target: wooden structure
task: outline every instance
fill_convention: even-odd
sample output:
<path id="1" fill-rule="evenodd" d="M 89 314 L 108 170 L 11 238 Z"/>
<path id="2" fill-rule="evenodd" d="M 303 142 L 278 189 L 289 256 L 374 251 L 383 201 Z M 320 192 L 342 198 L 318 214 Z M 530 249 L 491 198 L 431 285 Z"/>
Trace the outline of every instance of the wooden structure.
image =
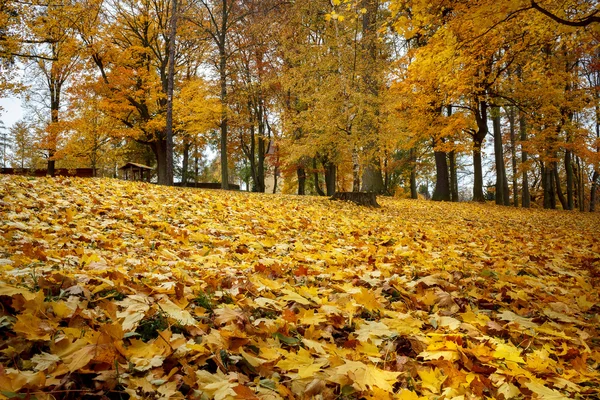
<path id="1" fill-rule="evenodd" d="M 151 174 L 154 169 L 151 167 L 141 164 L 130 162 L 119 168 L 119 170 L 123 171 L 123 179 L 133 181 L 150 181 Z"/>
<path id="2" fill-rule="evenodd" d="M 93 168 L 76 168 L 72 169 L 62 168 L 57 168 L 55 172 L 54 176 L 73 177 L 81 177 L 85 178 L 94 177 L 96 174 Z M 14 168 L 0 168 L 0 174 L 15 175 L 19 175 L 41 177 L 47 176 L 47 169 Z"/>

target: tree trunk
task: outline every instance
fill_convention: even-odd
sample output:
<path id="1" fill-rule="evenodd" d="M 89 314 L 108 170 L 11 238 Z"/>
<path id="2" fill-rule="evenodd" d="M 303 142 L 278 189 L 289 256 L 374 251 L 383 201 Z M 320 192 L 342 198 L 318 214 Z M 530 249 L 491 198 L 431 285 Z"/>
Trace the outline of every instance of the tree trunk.
<path id="1" fill-rule="evenodd" d="M 305 195 L 305 183 L 306 179 L 305 170 L 302 166 L 297 168 L 298 186 L 298 195 Z"/>
<path id="2" fill-rule="evenodd" d="M 554 170 L 552 162 L 546 162 L 543 166 L 543 175 L 542 184 L 544 192 L 544 197 L 543 201 L 545 209 L 556 209 L 556 200 L 554 182 Z"/>
<path id="3" fill-rule="evenodd" d="M 598 182 L 600 175 L 600 173 L 596 170 L 595 170 L 592 177 L 592 182 L 590 196 L 590 202 L 589 211 L 594 213 L 595 209 L 597 196 L 598 186 Z"/>
<path id="4" fill-rule="evenodd" d="M 319 174 L 317 166 L 317 162 L 316 158 L 312 158 L 313 168 L 313 177 L 316 191 L 319 196 L 325 196 L 325 194 L 322 189 L 320 185 L 319 178 Z"/>
<path id="5" fill-rule="evenodd" d="M 376 200 L 376 194 L 372 192 L 336 192 L 331 198 L 331 200 L 335 200 L 350 201 L 358 205 L 372 207 L 376 208 L 380 208 L 380 206 Z"/>
<path id="6" fill-rule="evenodd" d="M 459 200 L 458 185 L 457 174 L 456 157 L 456 153 L 453 149 L 448 155 L 449 160 L 450 178 L 450 182 L 451 202 L 458 202 Z"/>
<path id="7" fill-rule="evenodd" d="M 585 180 L 586 174 L 582 165 L 582 161 L 580 157 L 576 157 L 577 163 L 577 168 L 579 172 L 579 179 L 578 177 L 579 185 L 578 198 L 579 206 L 579 210 L 584 213 L 585 209 Z"/>
<path id="8" fill-rule="evenodd" d="M 274 182 L 272 194 L 276 194 L 277 190 L 278 183 L 278 179 L 279 169 L 277 165 L 274 166 L 273 176 Z"/>
<path id="9" fill-rule="evenodd" d="M 379 165 L 375 160 L 371 160 L 371 162 L 365 167 L 362 178 L 362 192 L 370 192 L 380 194 L 384 192 L 384 188 L 383 175 L 381 169 Z"/>
<path id="10" fill-rule="evenodd" d="M 352 191 L 355 192 L 360 192 L 360 168 L 358 151 L 355 147 L 352 152 L 353 174 L 353 182 Z M 316 181 L 316 185 L 318 188 L 318 184 Z"/>
<path id="11" fill-rule="evenodd" d="M 223 35 L 222 43 L 219 47 L 219 65 L 220 87 L 220 98 L 222 110 L 221 112 L 220 131 L 220 151 L 221 173 L 221 188 L 225 190 L 229 189 L 228 180 L 229 182 L 227 149 L 228 139 L 228 126 L 227 103 L 227 58 L 225 42 L 225 32 L 224 30 Z"/>
<path id="12" fill-rule="evenodd" d="M 521 157 L 522 179 L 522 207 L 526 208 L 530 207 L 531 198 L 529 190 L 528 175 L 528 169 L 526 164 L 528 159 L 528 152 L 524 149 L 523 144 L 527 139 L 527 129 L 526 120 L 524 115 L 521 111 L 519 122 L 520 135 L 521 147 Z"/>
<path id="13" fill-rule="evenodd" d="M 513 204 L 515 207 L 519 207 L 518 194 L 518 184 L 516 148 L 516 139 L 515 116 L 515 110 L 513 106 L 510 106 L 509 111 L 509 119 L 510 141 L 511 150 L 512 172 L 513 201 Z"/>
<path id="14" fill-rule="evenodd" d="M 170 32 L 169 36 L 168 59 L 167 87 L 166 122 L 165 134 L 166 138 L 165 143 L 166 169 L 166 184 L 172 186 L 174 182 L 173 125 L 173 97 L 174 85 L 175 65 L 176 38 L 177 16 L 177 0 L 172 0 L 172 10 Z"/>
<path id="15" fill-rule="evenodd" d="M 485 202 L 485 197 L 483 193 L 483 183 L 482 164 L 481 147 L 481 143 L 476 144 L 473 150 L 473 158 L 474 178 L 473 197 L 473 201 L 481 202 Z"/>
<path id="16" fill-rule="evenodd" d="M 258 154 L 256 190 L 259 192 L 264 193 L 265 191 L 265 166 L 266 146 L 265 129 L 264 114 L 264 110 L 261 98 L 258 110 L 258 114 L 257 118 L 258 124 Z"/>
<path id="17" fill-rule="evenodd" d="M 410 150 L 410 181 L 411 199 L 418 199 L 418 191 L 416 177 L 417 172 L 416 169 L 416 151 L 413 147 Z"/>
<path id="18" fill-rule="evenodd" d="M 432 198 L 433 201 L 450 201 L 450 191 L 448 171 L 447 158 L 446 153 L 441 151 L 434 151 L 436 168 L 436 183 L 434 191 Z M 434 150 L 437 145 L 434 139 Z"/>
<path id="19" fill-rule="evenodd" d="M 166 145 L 166 140 L 162 139 L 151 142 L 151 148 L 155 156 L 157 163 L 157 176 L 158 174 L 157 183 L 160 185 L 168 185 L 167 168 Z"/>
<path id="20" fill-rule="evenodd" d="M 480 101 L 478 104 L 478 109 L 475 115 L 478 130 L 473 136 L 473 158 L 474 178 L 473 197 L 473 201 L 481 202 L 485 202 L 485 197 L 483 191 L 483 175 L 481 150 L 483 142 L 488 132 L 487 119 L 487 110 L 488 106 L 485 101 Z"/>
<path id="21" fill-rule="evenodd" d="M 336 191 L 336 165 L 330 162 L 324 162 L 325 172 L 325 176 L 327 196 L 333 196 Z"/>
<path id="22" fill-rule="evenodd" d="M 570 149 L 565 150 L 565 155 L 564 159 L 566 175 L 566 187 L 567 195 L 566 208 L 564 209 L 570 210 L 574 210 L 574 178 L 572 160 L 572 153 Z"/>
<path id="23" fill-rule="evenodd" d="M 511 205 L 506 201 L 509 197 L 508 190 L 508 185 L 506 177 L 506 172 L 504 160 L 502 135 L 501 126 L 501 116 L 499 107 L 494 107 L 492 110 L 493 117 L 492 117 L 494 140 L 495 166 L 496 168 L 496 183 L 495 187 L 496 191 L 495 198 L 496 204 L 501 205 Z"/>
<path id="24" fill-rule="evenodd" d="M 567 210 L 568 205 L 567 200 L 564 195 L 562 189 L 556 161 L 554 163 L 553 171 L 554 175 L 554 182 L 556 190 L 557 195 L 563 209 Z"/>
<path id="25" fill-rule="evenodd" d="M 256 146 L 255 129 L 254 122 L 251 118 L 249 130 L 250 134 L 249 145 L 250 146 L 249 150 L 246 155 L 250 163 L 250 169 L 252 180 L 253 185 L 251 191 L 254 192 L 258 191 L 258 180 L 256 162 Z"/>
<path id="26" fill-rule="evenodd" d="M 185 142 L 183 148 L 183 158 L 181 174 L 181 183 L 183 187 L 186 187 L 188 183 L 189 170 L 189 154 L 191 146 L 190 142 Z"/>
<path id="27" fill-rule="evenodd" d="M 195 147 L 194 162 L 194 182 L 197 183 L 198 183 L 199 175 L 199 163 L 198 150 L 198 146 L 196 143 Z"/>

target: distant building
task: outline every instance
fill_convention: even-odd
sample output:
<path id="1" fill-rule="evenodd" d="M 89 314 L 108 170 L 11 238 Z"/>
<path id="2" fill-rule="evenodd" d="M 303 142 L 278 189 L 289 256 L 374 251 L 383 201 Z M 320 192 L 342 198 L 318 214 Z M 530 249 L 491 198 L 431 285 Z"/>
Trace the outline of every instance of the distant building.
<path id="1" fill-rule="evenodd" d="M 154 169 L 151 167 L 141 164 L 129 162 L 123 166 L 118 169 L 122 171 L 122 177 L 124 180 L 135 181 L 150 181 L 151 176 Z"/>

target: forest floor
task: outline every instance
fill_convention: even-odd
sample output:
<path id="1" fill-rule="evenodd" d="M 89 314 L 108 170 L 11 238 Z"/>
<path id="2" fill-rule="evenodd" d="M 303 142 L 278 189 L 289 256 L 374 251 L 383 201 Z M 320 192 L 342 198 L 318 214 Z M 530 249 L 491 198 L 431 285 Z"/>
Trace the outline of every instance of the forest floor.
<path id="1" fill-rule="evenodd" d="M 321 198 L 172 188 L 104 179 L 40 179 L 0 176 L 0 398 L 75 399 L 179 398 L 252 399 L 308 398 L 339 399 L 531 398 L 536 399 L 600 398 L 600 214 L 518 209 L 480 204 L 451 204 L 379 198 L 380 210 Z"/>

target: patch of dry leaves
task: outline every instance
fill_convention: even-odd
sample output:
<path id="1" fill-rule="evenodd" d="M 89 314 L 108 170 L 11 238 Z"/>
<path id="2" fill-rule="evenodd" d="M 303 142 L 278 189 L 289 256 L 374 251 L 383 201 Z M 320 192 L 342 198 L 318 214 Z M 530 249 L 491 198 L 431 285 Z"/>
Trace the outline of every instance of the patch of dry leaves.
<path id="1" fill-rule="evenodd" d="M 0 398 L 208 399 L 355 398 L 435 399 L 596 398 L 600 395 L 600 237 L 599 215 L 521 210 L 474 204 L 448 204 L 380 199 L 383 209 L 373 210 L 315 197 L 276 196 L 172 188 L 102 179 L 33 179 L 0 176 Z"/>

